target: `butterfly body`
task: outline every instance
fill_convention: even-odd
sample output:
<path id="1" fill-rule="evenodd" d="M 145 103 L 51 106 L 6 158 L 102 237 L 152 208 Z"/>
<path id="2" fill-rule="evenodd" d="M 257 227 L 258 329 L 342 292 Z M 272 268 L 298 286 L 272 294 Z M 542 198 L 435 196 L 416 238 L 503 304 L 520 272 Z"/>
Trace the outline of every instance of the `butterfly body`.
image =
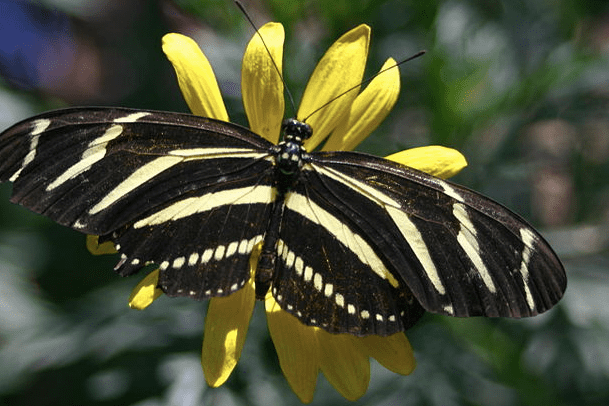
<path id="1" fill-rule="evenodd" d="M 551 308 L 561 297 L 567 281 L 560 261 L 542 237 L 518 216 L 493 201 L 467 189 L 382 158 L 351 152 L 308 152 L 302 147 L 307 135 L 302 123 L 289 121 L 282 143 L 276 146 L 238 125 L 189 115 L 115 108 L 80 108 L 50 112 L 19 123 L 0 134 L 0 180 L 14 182 L 12 201 L 83 233 L 100 235 L 100 241 L 113 241 L 122 258 L 116 270 L 120 275 L 132 275 L 151 262 L 160 268 L 159 287 L 169 296 L 189 296 L 200 300 L 230 294 L 242 288 L 250 277 L 249 259 L 255 246 L 262 244 L 255 280 L 257 297 L 262 299 L 269 290 L 280 306 L 306 324 L 337 333 L 388 335 L 408 328 L 420 318 L 424 310 L 455 316 L 532 316 Z"/>

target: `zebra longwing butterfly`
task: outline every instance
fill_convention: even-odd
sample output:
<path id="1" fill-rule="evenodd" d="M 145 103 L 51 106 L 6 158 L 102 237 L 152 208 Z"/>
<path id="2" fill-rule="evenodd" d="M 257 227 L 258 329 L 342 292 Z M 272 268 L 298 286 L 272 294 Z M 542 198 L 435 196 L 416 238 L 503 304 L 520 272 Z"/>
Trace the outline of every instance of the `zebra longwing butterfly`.
<path id="1" fill-rule="evenodd" d="M 100 236 L 100 241 L 112 241 L 122 256 L 116 270 L 122 276 L 134 274 L 151 262 L 160 268 L 159 286 L 168 296 L 188 296 L 199 300 L 228 295 L 240 289 L 250 277 L 248 262 L 255 244 L 263 243 L 255 278 L 259 299 L 270 289 L 280 306 L 303 322 L 336 333 L 389 335 L 412 326 L 425 311 L 453 316 L 529 317 L 547 310 L 559 301 L 566 287 L 566 275 L 559 260 L 544 238 L 522 219 L 499 204 L 471 190 L 393 162 L 366 154 L 350 152 L 307 152 L 302 144 L 312 131 L 306 124 L 290 119 L 283 123 L 284 140 L 278 146 L 235 124 L 184 114 L 115 108 L 74 108 L 48 112 L 19 123 L 0 134 L 0 181 L 13 181 L 12 201 L 81 232 Z"/>

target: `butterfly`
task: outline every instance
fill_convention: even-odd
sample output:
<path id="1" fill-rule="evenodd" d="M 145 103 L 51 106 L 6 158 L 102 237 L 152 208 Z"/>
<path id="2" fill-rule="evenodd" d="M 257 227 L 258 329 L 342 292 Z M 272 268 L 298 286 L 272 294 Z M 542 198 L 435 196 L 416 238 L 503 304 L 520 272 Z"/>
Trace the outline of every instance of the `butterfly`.
<path id="1" fill-rule="evenodd" d="M 122 257 L 115 269 L 122 276 L 132 275 L 153 262 L 160 270 L 158 285 L 167 296 L 187 296 L 199 300 L 229 295 L 241 289 L 250 278 L 249 258 L 257 245 L 262 245 L 255 275 L 256 295 L 260 300 L 269 290 L 278 304 L 305 324 L 338 333 L 389 335 L 410 328 L 425 311 L 452 316 L 527 317 L 547 311 L 560 300 L 566 287 L 566 275 L 561 262 L 543 237 L 520 217 L 494 201 L 469 189 L 388 160 L 362 153 L 308 151 L 302 146 L 313 130 L 305 123 L 289 118 L 282 126 L 283 139 L 277 146 L 239 125 L 186 114 L 118 108 L 72 108 L 48 112 L 18 123 L 0 134 L 0 181 L 13 183 L 12 201 L 82 233 L 100 235 L 100 242 L 111 241 Z"/>

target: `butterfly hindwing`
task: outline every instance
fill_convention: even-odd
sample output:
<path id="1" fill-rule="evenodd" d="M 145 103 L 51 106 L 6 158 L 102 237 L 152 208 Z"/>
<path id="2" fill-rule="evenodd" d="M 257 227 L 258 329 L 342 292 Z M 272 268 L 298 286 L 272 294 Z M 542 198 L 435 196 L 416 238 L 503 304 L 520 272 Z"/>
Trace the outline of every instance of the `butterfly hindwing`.
<path id="1" fill-rule="evenodd" d="M 159 265 L 160 271 L 159 286 L 170 296 L 190 296 L 197 299 L 204 299 L 214 296 L 224 296 L 240 289 L 250 276 L 249 258 L 254 246 L 263 240 L 268 222 L 270 207 L 274 197 L 271 173 L 267 172 L 255 180 L 246 178 L 230 183 L 231 188 L 207 188 L 198 191 L 196 195 L 190 194 L 156 209 L 123 230 L 119 230 L 110 238 L 120 245 L 120 251 L 128 255 L 124 262 L 117 270 L 124 275 L 132 274 L 145 259 Z"/>
<path id="2" fill-rule="evenodd" d="M 286 310 L 294 315 L 307 325 L 318 326 L 334 333 L 347 332 L 358 335 L 376 334 L 387 335 L 402 331 L 411 326 L 421 317 L 424 311 L 409 292 L 406 285 L 401 285 L 388 274 L 378 269 L 378 258 L 374 251 L 374 246 L 361 238 L 362 230 L 340 203 L 334 200 L 331 192 L 313 178 L 304 177 L 286 196 L 280 238 L 277 247 L 278 258 L 272 292 L 276 301 Z"/>
<path id="3" fill-rule="evenodd" d="M 342 212 L 343 216 L 359 227 L 357 234 L 371 247 L 380 260 L 377 274 L 387 271 L 400 284 L 405 284 L 426 310 L 455 316 L 493 316 L 516 317 L 531 316 L 547 310 L 559 300 L 566 286 L 566 277 L 559 260 L 541 236 L 519 217 L 497 203 L 469 190 L 393 162 L 363 154 L 340 152 L 312 153 L 311 163 L 303 169 L 302 174 L 310 184 L 313 177 L 318 177 L 316 183 L 325 185 L 317 191 Z"/>

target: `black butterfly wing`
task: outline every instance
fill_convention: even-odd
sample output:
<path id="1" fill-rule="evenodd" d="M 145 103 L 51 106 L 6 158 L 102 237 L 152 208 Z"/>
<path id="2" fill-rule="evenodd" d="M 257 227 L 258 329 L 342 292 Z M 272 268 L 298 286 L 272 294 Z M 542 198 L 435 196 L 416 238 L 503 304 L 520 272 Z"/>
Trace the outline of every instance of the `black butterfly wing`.
<path id="1" fill-rule="evenodd" d="M 491 316 L 520 317 L 531 316 L 549 309 L 561 298 L 566 286 L 565 272 L 554 252 L 539 234 L 518 216 L 499 204 L 470 190 L 381 158 L 357 153 L 313 153 L 303 168 L 299 183 L 286 198 L 285 224 L 280 252 L 279 270 L 275 296 L 285 309 L 295 314 L 324 314 L 320 308 L 330 309 L 326 318 L 309 324 L 328 324 L 333 332 L 350 331 L 359 334 L 389 334 L 409 326 L 419 313 L 416 303 L 412 305 L 411 294 L 426 311 L 455 316 Z M 290 256 L 290 250 L 295 257 L 312 258 L 311 251 L 321 255 L 301 273 Z M 299 273 L 308 284 L 289 286 Z M 325 283 L 333 283 L 332 293 L 328 294 Z M 316 296 L 314 304 L 307 300 L 307 296 Z M 311 306 L 320 307 L 316 312 L 308 311 Z M 299 237 L 290 237 L 300 228 Z M 306 243 L 301 240 L 306 233 Z"/>
<path id="2" fill-rule="evenodd" d="M 329 331 L 387 335 L 410 327 L 424 310 L 456 316 L 531 316 L 549 309 L 560 299 L 567 283 L 562 265 L 542 237 L 523 220 L 500 205 L 476 193 L 403 166 L 373 156 L 351 153 L 315 153 L 308 155 L 296 182 L 286 195 L 279 223 L 276 266 L 272 293 L 283 308 L 299 317 L 305 324 L 321 326 Z M 49 112 L 18 124 L 0 134 L 0 180 L 15 183 L 11 200 L 81 232 L 101 235 L 101 240 L 112 240 L 123 256 L 116 271 L 125 276 L 134 273 L 150 261 L 160 265 L 160 285 L 167 294 L 191 296 L 198 299 L 226 295 L 240 288 L 250 276 L 248 262 L 254 245 L 265 238 L 276 194 L 273 145 L 239 126 L 195 116 L 114 108 L 86 108 Z"/>
<path id="3" fill-rule="evenodd" d="M 378 239 L 383 230 L 376 230 L 375 219 L 350 212 L 342 202 L 334 200 L 333 191 L 325 189 L 325 185 L 309 173 L 305 172 L 306 181 L 299 182 L 286 196 L 285 206 L 277 251 L 278 257 L 272 291 L 275 299 L 284 309 L 298 317 L 304 324 L 320 327 L 333 333 L 370 334 L 387 335 L 410 328 L 425 312 L 405 284 L 401 285 L 381 268 L 380 258 L 365 238 Z M 353 215 L 359 215 L 367 224 L 363 227 L 351 219 Z M 365 230 L 372 231 L 364 237 Z"/>
<path id="4" fill-rule="evenodd" d="M 79 108 L 49 112 L 17 124 L 0 135 L 0 181 L 13 181 L 12 201 L 51 218 L 59 223 L 85 233 L 101 235 L 101 239 L 114 241 L 122 258 L 117 271 L 123 275 L 135 273 L 150 261 L 161 267 L 160 284 L 168 295 L 188 295 L 199 299 L 228 294 L 242 286 L 249 277 L 248 258 L 253 246 L 264 237 L 271 203 L 274 197 L 272 160 L 269 155 L 270 143 L 237 125 L 189 115 L 115 108 Z"/>

